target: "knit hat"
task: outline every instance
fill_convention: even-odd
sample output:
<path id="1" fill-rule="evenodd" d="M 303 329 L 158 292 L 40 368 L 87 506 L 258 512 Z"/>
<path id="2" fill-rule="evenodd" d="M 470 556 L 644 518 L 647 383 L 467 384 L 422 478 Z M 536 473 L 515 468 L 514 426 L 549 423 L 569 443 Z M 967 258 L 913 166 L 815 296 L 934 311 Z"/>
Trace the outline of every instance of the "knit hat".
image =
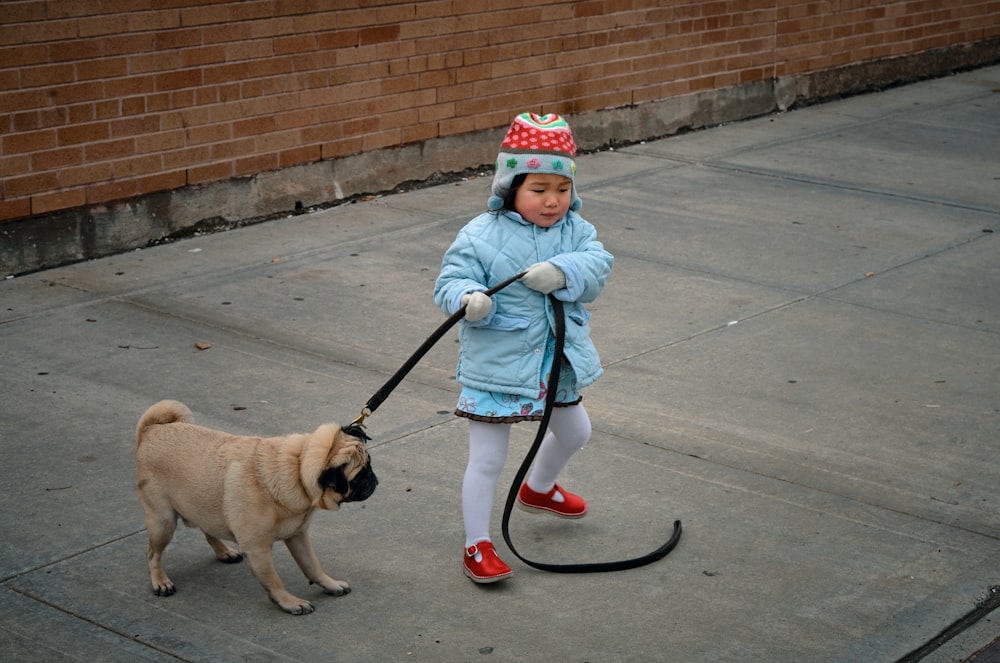
<path id="1" fill-rule="evenodd" d="M 492 195 L 488 201 L 489 209 L 495 211 L 503 208 L 504 200 L 510 191 L 514 179 L 517 175 L 533 173 L 561 175 L 574 181 L 576 169 L 574 160 L 576 148 L 571 131 L 565 119 L 556 114 L 538 115 L 531 113 L 522 113 L 515 118 L 503 140 L 497 160 L 495 173 L 492 185 Z M 576 196 L 575 183 L 572 188 L 570 209 L 577 211 L 583 202 Z"/>

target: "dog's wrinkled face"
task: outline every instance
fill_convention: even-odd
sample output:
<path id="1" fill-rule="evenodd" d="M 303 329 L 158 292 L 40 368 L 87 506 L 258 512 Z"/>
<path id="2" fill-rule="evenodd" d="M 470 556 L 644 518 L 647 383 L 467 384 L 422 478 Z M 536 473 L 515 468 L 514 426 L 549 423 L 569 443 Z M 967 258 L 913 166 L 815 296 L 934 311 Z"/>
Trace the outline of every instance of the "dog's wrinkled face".
<path id="1" fill-rule="evenodd" d="M 370 457 L 365 453 L 364 464 L 359 467 L 352 478 L 348 479 L 348 473 L 351 469 L 347 463 L 327 468 L 319 477 L 320 485 L 343 496 L 341 501 L 346 502 L 364 501 L 373 494 L 378 484 L 378 479 L 371 467 Z"/>
<path id="2" fill-rule="evenodd" d="M 357 474 L 349 482 L 349 488 L 344 501 L 348 502 L 363 501 L 369 498 L 373 493 L 378 484 L 378 480 L 372 469 L 370 463 L 363 466 Z"/>

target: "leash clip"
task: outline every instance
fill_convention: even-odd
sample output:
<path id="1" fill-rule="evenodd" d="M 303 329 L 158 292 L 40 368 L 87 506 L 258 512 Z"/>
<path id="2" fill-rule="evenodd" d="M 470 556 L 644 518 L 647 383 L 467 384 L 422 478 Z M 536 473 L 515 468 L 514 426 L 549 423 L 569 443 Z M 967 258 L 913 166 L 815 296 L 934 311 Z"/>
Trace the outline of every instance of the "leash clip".
<path id="1" fill-rule="evenodd" d="M 355 427 L 363 429 L 364 427 L 364 422 L 372 413 L 369 407 L 365 406 L 362 410 L 360 416 L 355 419 L 349 426 L 351 428 Z"/>

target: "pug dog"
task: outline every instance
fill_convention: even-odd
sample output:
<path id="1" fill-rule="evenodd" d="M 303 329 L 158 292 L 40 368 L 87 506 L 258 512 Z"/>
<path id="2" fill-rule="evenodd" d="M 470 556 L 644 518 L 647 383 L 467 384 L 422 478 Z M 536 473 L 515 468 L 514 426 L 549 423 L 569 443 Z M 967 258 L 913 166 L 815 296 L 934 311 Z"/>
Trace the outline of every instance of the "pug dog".
<path id="1" fill-rule="evenodd" d="M 178 401 L 164 400 L 147 409 L 137 425 L 137 486 L 148 535 L 147 562 L 154 594 L 169 597 L 176 589 L 161 566 L 163 552 L 171 540 L 179 517 L 186 525 L 200 528 L 217 559 L 230 564 L 245 560 L 274 603 L 293 616 L 313 613 L 313 604 L 286 591 L 272 560 L 272 545 L 281 539 L 310 583 L 319 585 L 324 592 L 338 597 L 351 591 L 348 583 L 328 577 L 319 562 L 307 530 L 315 509 L 337 510 L 343 502 L 363 501 L 370 497 L 378 484 L 360 429 L 352 428 L 353 436 L 334 423 L 321 426 L 311 433 L 268 437 L 239 436 L 196 425 L 190 409 Z M 235 541 L 238 551 L 223 542 Z"/>

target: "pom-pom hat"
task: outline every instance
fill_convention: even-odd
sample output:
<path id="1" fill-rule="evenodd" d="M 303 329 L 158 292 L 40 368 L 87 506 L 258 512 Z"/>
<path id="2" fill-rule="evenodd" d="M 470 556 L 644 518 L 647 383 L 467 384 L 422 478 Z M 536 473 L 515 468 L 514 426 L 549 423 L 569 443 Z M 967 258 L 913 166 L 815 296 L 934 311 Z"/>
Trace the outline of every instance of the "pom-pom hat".
<path id="1" fill-rule="evenodd" d="M 504 201 L 511 188 L 513 180 L 517 175 L 533 173 L 561 175 L 573 181 L 575 177 L 576 167 L 574 160 L 576 148 L 571 131 L 565 119 L 556 114 L 538 115 L 531 113 L 522 113 L 514 119 L 504 138 L 498 155 L 492 187 L 492 195 L 488 201 L 489 210 L 502 210 Z M 575 183 L 572 188 L 570 209 L 575 211 L 581 207 L 581 200 L 576 196 Z"/>

